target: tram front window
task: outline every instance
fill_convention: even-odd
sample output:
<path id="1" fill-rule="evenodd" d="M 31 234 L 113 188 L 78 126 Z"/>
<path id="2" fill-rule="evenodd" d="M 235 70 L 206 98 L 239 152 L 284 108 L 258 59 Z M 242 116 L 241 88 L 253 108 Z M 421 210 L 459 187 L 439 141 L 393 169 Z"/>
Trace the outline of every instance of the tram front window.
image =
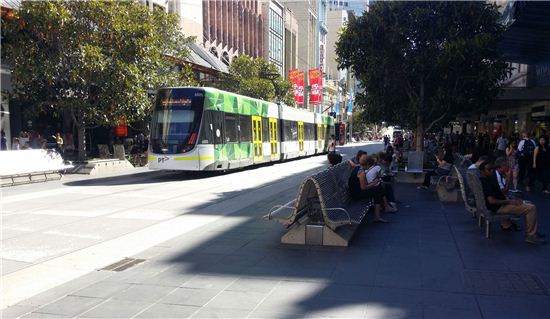
<path id="1" fill-rule="evenodd" d="M 186 152 L 192 149 L 196 141 L 200 122 L 200 107 L 202 100 L 195 97 L 182 90 L 159 91 L 160 96 L 152 116 L 151 135 L 151 141 L 152 151 L 155 153 L 172 154 Z"/>
<path id="2" fill-rule="evenodd" d="M 194 111 L 190 110 L 160 110 L 155 113 L 156 127 L 152 133 L 152 137 L 157 143 L 161 150 L 161 153 L 178 153 L 183 145 L 188 139 L 193 127 L 194 117 Z"/>

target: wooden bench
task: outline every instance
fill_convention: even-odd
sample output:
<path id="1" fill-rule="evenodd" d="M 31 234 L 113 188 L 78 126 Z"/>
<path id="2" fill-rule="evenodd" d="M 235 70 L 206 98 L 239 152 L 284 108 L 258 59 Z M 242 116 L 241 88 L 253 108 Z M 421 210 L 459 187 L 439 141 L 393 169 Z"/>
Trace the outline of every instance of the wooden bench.
<path id="1" fill-rule="evenodd" d="M 349 195 L 348 182 L 352 169 L 351 164 L 347 161 L 308 177 L 300 185 L 296 199 L 284 205 L 276 205 L 265 217 L 270 220 L 276 220 L 285 226 L 289 230 L 281 237 L 281 242 L 285 244 L 338 246 L 348 246 L 351 238 L 373 204 L 371 200 L 352 201 Z"/>
<path id="2" fill-rule="evenodd" d="M 481 226 L 483 219 L 485 222 L 485 234 L 486 238 L 490 238 L 490 224 L 493 222 L 498 222 L 509 219 L 517 219 L 518 217 L 514 215 L 508 214 L 498 214 L 494 213 L 487 208 L 485 198 L 482 187 L 481 182 L 477 175 L 472 172 L 468 171 L 467 174 L 467 181 L 470 188 L 474 196 L 476 212 L 478 216 L 478 225 Z"/>

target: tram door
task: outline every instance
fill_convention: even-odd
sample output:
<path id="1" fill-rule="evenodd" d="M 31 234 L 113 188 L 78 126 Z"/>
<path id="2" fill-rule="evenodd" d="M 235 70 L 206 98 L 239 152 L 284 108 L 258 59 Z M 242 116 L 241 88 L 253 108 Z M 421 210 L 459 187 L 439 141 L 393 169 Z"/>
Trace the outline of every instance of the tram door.
<path id="1" fill-rule="evenodd" d="M 302 153 L 303 153 L 304 149 L 304 126 L 303 122 L 298 122 L 298 138 L 299 152 Z"/>
<path id="2" fill-rule="evenodd" d="M 322 132 L 323 130 L 323 151 L 327 150 L 328 149 L 327 140 L 327 135 L 328 129 L 326 124 L 324 124 L 323 127 Z"/>
<path id="3" fill-rule="evenodd" d="M 262 132 L 262 122 L 261 117 L 257 116 L 252 116 L 252 137 L 254 156 L 254 162 L 258 162 L 263 160 L 263 155 Z"/>
<path id="4" fill-rule="evenodd" d="M 278 130 L 277 119 L 271 118 L 269 120 L 269 135 L 271 155 L 271 160 L 276 160 L 278 156 Z"/>
<path id="5" fill-rule="evenodd" d="M 318 124 L 317 127 L 317 149 L 320 154 L 323 150 L 323 146 L 322 141 L 323 141 L 322 136 L 322 125 Z"/>

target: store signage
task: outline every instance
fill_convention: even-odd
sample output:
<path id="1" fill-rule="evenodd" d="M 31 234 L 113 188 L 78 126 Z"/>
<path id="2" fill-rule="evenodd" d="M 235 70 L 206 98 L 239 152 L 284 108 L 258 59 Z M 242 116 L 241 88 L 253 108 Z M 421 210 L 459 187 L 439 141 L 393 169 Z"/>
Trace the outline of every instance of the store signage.
<path id="1" fill-rule="evenodd" d="M 115 135 L 118 137 L 124 137 L 128 136 L 128 132 L 127 121 L 125 118 L 121 118 L 118 123 L 119 124 L 116 128 L 115 126 Z"/>

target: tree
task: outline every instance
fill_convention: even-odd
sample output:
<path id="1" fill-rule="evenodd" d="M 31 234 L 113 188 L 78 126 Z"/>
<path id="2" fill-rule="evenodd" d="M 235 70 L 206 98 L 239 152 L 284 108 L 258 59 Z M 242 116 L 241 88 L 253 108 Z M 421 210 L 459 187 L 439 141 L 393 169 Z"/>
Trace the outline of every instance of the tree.
<path id="1" fill-rule="evenodd" d="M 229 67 L 229 74 L 225 74 L 221 76 L 220 88 L 231 92 L 267 101 L 282 102 L 288 105 L 293 104 L 293 96 L 291 90 L 293 84 L 281 77 L 277 70 L 276 66 L 261 58 L 254 59 L 246 55 L 242 55 L 235 58 Z"/>
<path id="2" fill-rule="evenodd" d="M 23 1 L 14 18 L 3 25 L 2 57 L 10 62 L 12 69 L 13 95 L 32 104 L 39 110 L 48 110 L 59 116 L 69 113 L 78 131 L 78 152 L 80 161 L 85 158 L 85 132 L 87 128 L 100 125 L 117 125 L 122 118 L 130 122 L 142 119 L 150 112 L 152 103 L 151 92 L 161 86 L 190 84 L 190 70 L 185 66 L 181 72 L 174 72 L 188 53 L 188 46 L 193 39 L 183 36 L 177 26 L 177 17 L 162 10 L 150 10 L 134 1 L 90 1 Z"/>
<path id="3" fill-rule="evenodd" d="M 380 2 L 375 3 L 363 16 L 349 20 L 336 45 L 339 65 L 342 69 L 350 66 L 366 92 L 357 95 L 356 105 L 362 107 L 370 121 L 385 121 L 391 124 L 400 124 L 416 129 L 416 149 L 421 151 L 424 132 L 429 131 L 435 124 L 475 110 L 484 110 L 499 91 L 499 82 L 505 78 L 508 68 L 497 50 L 497 44 L 503 28 L 496 22 L 499 15 L 494 5 L 484 2 Z"/>

